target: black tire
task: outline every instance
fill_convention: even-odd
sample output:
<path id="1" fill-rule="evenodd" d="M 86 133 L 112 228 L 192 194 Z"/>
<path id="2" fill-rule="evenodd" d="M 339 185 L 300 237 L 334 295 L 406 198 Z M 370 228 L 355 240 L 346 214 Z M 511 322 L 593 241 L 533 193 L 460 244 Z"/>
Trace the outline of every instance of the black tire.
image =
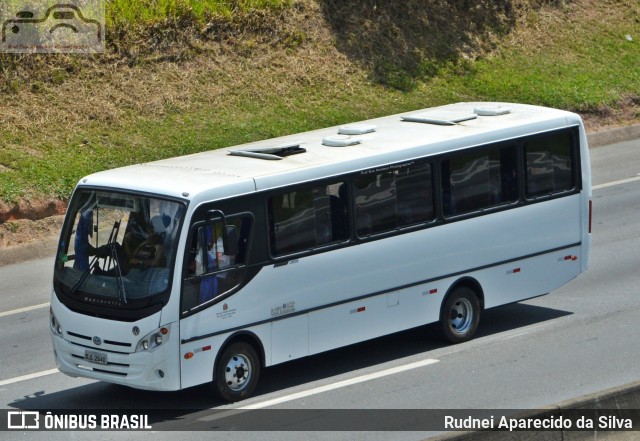
<path id="1" fill-rule="evenodd" d="M 254 348 L 250 344 L 243 342 L 234 342 L 225 349 L 220 357 L 216 366 L 214 384 L 218 393 L 223 400 L 230 402 L 235 402 L 243 400 L 251 396 L 258 382 L 260 371 L 260 363 L 259 358 Z"/>
<path id="2" fill-rule="evenodd" d="M 468 341 L 472 339 L 477 329 L 480 318 L 480 305 L 476 293 L 471 289 L 467 287 L 457 287 L 447 297 L 442 306 L 440 318 L 440 333 L 443 339 L 451 343 L 456 344 Z"/>

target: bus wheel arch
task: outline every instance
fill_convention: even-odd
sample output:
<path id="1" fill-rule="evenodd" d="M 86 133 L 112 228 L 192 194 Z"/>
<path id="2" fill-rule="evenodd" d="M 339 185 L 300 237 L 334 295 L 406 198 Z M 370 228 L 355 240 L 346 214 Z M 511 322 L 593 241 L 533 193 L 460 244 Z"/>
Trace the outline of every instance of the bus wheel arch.
<path id="1" fill-rule="evenodd" d="M 259 339 L 255 334 L 246 331 L 234 334 L 228 338 L 222 346 L 217 356 L 213 370 L 213 387 L 221 398 L 229 402 L 236 402 L 250 397 L 258 383 L 261 369 L 264 365 L 264 350 Z"/>
<path id="2" fill-rule="evenodd" d="M 484 294 L 480 284 L 474 278 L 466 277 L 455 282 L 449 289 L 443 300 L 441 305 L 439 326 L 441 337 L 445 340 L 451 343 L 456 344 L 471 340 L 475 334 L 479 323 L 481 313 L 484 308 Z"/>

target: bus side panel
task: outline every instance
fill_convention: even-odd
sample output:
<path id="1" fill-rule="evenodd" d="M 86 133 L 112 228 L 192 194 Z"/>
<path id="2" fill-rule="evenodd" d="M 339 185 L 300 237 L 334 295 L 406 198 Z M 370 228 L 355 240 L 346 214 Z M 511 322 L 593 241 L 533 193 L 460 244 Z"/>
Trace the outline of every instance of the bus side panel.
<path id="1" fill-rule="evenodd" d="M 307 314 L 296 316 L 273 322 L 272 327 L 272 337 L 271 364 L 275 364 L 302 357 L 309 354 L 309 320 Z"/>
<path id="2" fill-rule="evenodd" d="M 584 244 L 581 235 L 581 201 L 580 194 L 532 205 L 516 212 L 520 215 L 531 214 L 529 218 L 518 216 L 517 222 L 524 227 L 523 234 L 531 233 L 525 238 L 510 237 L 496 238 L 506 244 L 513 242 L 514 249 L 517 249 L 516 242 L 534 240 L 538 242 L 528 244 L 529 254 L 533 256 L 488 269 L 474 275 L 482 286 L 485 296 L 485 307 L 488 308 L 545 294 L 557 289 L 580 274 L 583 270 L 582 260 L 584 247 L 588 248 L 588 244 Z M 478 228 L 477 235 L 492 235 L 491 231 Z M 510 222 L 505 218 L 506 222 L 496 223 L 507 226 Z M 523 210 L 532 209 L 529 213 Z M 520 253 L 523 258 L 524 249 Z"/>
<path id="3" fill-rule="evenodd" d="M 311 311 L 308 315 L 308 353 L 312 354 L 428 323 L 438 321 L 443 296 L 455 281 L 466 276 L 475 277 L 481 284 L 485 297 L 485 307 L 491 307 L 549 293 L 580 273 L 580 265 L 574 265 L 574 260 L 557 262 L 569 255 L 582 256 L 578 249 L 563 248 L 581 242 L 580 215 L 580 195 L 571 195 L 514 209 L 454 222 L 427 229 L 291 260 L 287 265 L 265 267 L 243 290 L 243 302 L 258 305 L 271 312 L 291 306 L 293 312 Z M 277 343 L 280 348 L 271 360 L 274 364 L 304 354 L 304 319 L 292 322 L 293 332 L 288 331 L 288 319 L 284 319 L 273 339 L 284 337 Z M 255 288 L 269 287 L 261 296 Z M 514 274 L 507 273 L 518 268 L 522 268 Z M 348 301 L 361 297 L 358 301 Z"/>
<path id="4" fill-rule="evenodd" d="M 213 367 L 220 348 L 224 341 L 224 336 L 218 336 L 216 337 L 204 339 L 181 345 L 180 350 L 181 374 L 181 386 L 183 389 L 212 381 L 213 377 Z"/>
<path id="5" fill-rule="evenodd" d="M 576 194 L 429 228 L 298 258 L 265 267 L 240 291 L 224 302 L 183 320 L 181 324 L 181 337 L 185 339 L 231 329 L 256 330 L 265 350 L 265 365 L 271 365 L 439 320 L 442 297 L 455 281 L 467 276 L 476 278 L 483 288 L 486 308 L 549 293 L 581 272 L 581 195 Z M 190 360 L 182 359 L 184 387 L 210 380 L 215 354 L 225 339 L 202 339 L 183 347 L 182 354 L 212 345 L 211 354 L 198 354 Z M 192 361 L 203 359 L 202 367 L 195 367 Z M 274 320 L 256 327 L 251 324 Z"/>
<path id="6" fill-rule="evenodd" d="M 309 318 L 310 336 L 310 348 L 312 353 L 317 353 L 365 340 L 388 333 L 385 325 L 389 319 L 386 315 L 387 305 L 386 296 L 379 296 L 341 305 L 311 313 Z"/>
<path id="7" fill-rule="evenodd" d="M 472 275 L 481 285 L 485 294 L 485 308 L 489 308 L 519 301 L 546 294 L 565 284 L 581 273 L 580 255 L 581 247 L 575 247 L 491 268 Z"/>
<path id="8" fill-rule="evenodd" d="M 309 345 L 310 353 L 317 353 L 419 326 L 431 322 L 438 320 L 441 296 L 433 294 L 439 291 L 435 288 L 414 287 L 399 291 L 395 291 L 353 302 L 315 311 L 309 314 Z"/>

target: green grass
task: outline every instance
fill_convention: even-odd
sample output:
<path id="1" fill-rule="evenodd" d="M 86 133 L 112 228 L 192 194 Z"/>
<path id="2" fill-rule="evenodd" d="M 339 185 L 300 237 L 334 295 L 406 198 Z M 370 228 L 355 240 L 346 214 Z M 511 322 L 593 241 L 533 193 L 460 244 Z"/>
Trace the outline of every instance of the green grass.
<path id="1" fill-rule="evenodd" d="M 145 63 L 129 67 L 120 60 L 97 59 L 95 68 L 90 59 L 52 60 L 51 74 L 45 76 L 47 59 L 39 58 L 37 81 L 3 72 L 8 81 L 19 85 L 6 90 L 0 115 L 8 115 L 20 103 L 21 114 L 0 124 L 0 200 L 13 203 L 21 199 L 55 197 L 67 200 L 79 178 L 95 171 L 222 147 L 456 101 L 487 100 L 525 102 L 584 112 L 597 112 L 604 108 L 615 108 L 625 101 L 640 102 L 640 7 L 636 0 L 575 1 L 562 8 L 531 9 L 515 28 L 499 36 L 494 48 L 477 58 L 453 57 L 435 60 L 426 56 L 420 68 L 407 71 L 387 62 L 383 77 L 363 61 L 338 52 L 339 37 L 313 37 L 314 26 L 320 26 L 321 18 L 306 10 L 313 23 L 285 30 L 284 39 L 296 34 L 296 45 L 278 44 L 278 35 L 263 36 L 267 43 L 252 35 L 218 44 L 201 43 L 196 54 L 182 63 Z M 233 19 L 234 14 L 255 9 L 292 12 L 292 0 L 222 1 L 164 0 L 134 2 L 114 0 L 108 2 L 107 20 L 120 26 L 160 23 L 165 17 L 186 14 L 204 23 L 212 15 Z M 76 87 L 86 87 L 86 103 L 74 103 L 69 97 Z M 134 94 L 128 87 L 149 88 L 148 92 Z M 41 118 L 39 125 L 30 122 Z"/>
<path id="2" fill-rule="evenodd" d="M 141 0 L 137 1 L 125 0 L 111 0 L 106 3 L 106 23 L 107 27 L 119 26 L 124 27 L 135 25 L 143 25 L 159 23 L 170 17 L 181 17 L 188 15 L 202 23 L 214 16 L 230 17 L 234 14 L 248 11 L 254 9 L 264 10 L 281 9 L 289 6 L 292 0 Z"/>
<path id="3" fill-rule="evenodd" d="M 627 96 L 640 96 L 640 70 L 637 65 L 640 58 L 640 26 L 637 22 L 633 28 L 625 28 L 639 37 L 633 41 L 627 41 L 625 29 L 613 29 L 613 25 L 597 30 L 595 23 L 580 34 L 560 33 L 554 45 L 541 52 L 527 52 L 517 48 L 507 48 L 494 56 L 474 62 L 469 72 L 462 74 L 450 69 L 441 71 L 440 78 L 464 95 L 490 100 L 521 101 L 584 112 L 596 110 L 604 106 L 615 106 Z"/>
<path id="4" fill-rule="evenodd" d="M 71 133 L 59 144 L 46 133 L 37 133 L 34 139 L 29 136 L 18 136 L 13 143 L 14 147 L 0 152 L 0 162 L 11 166 L 11 171 L 0 174 L 0 198 L 13 202 L 21 198 L 46 195 L 67 199 L 76 183 L 81 177 L 96 171 L 186 154 L 295 133 L 375 116 L 379 114 L 400 111 L 407 102 L 405 94 L 387 90 L 380 85 L 362 86 L 357 95 L 345 100 L 345 95 L 337 91 L 331 96 L 326 95 L 326 85 L 321 85 L 291 91 L 292 95 L 303 96 L 307 99 L 295 100 L 264 91 L 259 100 L 239 99 L 224 109 L 208 107 L 202 107 L 190 112 L 172 112 L 161 118 L 147 118 L 118 127 L 102 123 L 86 125 Z M 26 144 L 37 145 L 38 156 L 17 147 Z M 359 106 L 353 106 L 354 100 L 363 100 Z"/>

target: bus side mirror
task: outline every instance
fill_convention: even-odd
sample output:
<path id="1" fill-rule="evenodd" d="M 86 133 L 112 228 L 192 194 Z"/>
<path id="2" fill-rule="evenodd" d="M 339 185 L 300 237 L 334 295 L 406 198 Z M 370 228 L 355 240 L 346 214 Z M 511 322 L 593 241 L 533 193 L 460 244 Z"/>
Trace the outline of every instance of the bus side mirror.
<path id="1" fill-rule="evenodd" d="M 232 225 L 226 225 L 224 231 L 223 240 L 224 254 L 234 256 L 239 253 L 237 228 Z"/>

